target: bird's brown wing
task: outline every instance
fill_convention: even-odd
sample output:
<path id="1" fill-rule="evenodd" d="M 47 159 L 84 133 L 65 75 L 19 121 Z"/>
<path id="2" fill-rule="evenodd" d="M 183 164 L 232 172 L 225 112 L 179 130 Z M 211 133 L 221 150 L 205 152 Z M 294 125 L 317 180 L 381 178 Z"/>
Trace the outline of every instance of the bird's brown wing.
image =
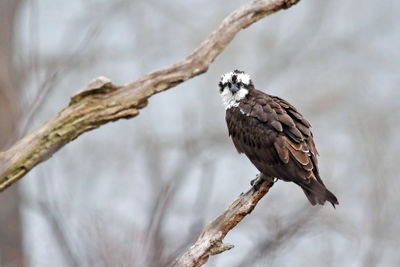
<path id="1" fill-rule="evenodd" d="M 245 154 L 256 167 L 260 171 L 265 174 L 271 176 L 287 181 L 292 181 L 301 186 L 309 200 L 314 205 L 318 203 L 322 204 L 327 200 L 333 204 L 337 204 L 336 197 L 326 189 L 319 175 L 317 159 L 317 152 L 310 129 L 311 125 L 294 107 L 284 100 L 277 97 L 271 96 L 256 90 L 252 90 L 248 96 L 242 100 L 238 107 L 234 107 L 227 110 L 226 117 L 229 133 L 237 150 Z"/>

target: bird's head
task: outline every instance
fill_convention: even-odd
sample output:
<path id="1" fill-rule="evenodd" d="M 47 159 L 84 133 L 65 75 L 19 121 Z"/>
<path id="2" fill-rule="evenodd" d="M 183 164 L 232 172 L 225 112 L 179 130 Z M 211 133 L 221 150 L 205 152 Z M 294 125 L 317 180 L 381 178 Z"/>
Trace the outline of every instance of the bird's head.
<path id="1" fill-rule="evenodd" d="M 234 70 L 234 71 L 226 73 L 222 75 L 219 83 L 219 88 L 223 104 L 227 110 L 228 109 L 233 106 L 237 106 L 239 101 L 245 97 L 249 93 L 249 88 L 253 86 L 252 82 L 249 75 L 242 71 Z"/>

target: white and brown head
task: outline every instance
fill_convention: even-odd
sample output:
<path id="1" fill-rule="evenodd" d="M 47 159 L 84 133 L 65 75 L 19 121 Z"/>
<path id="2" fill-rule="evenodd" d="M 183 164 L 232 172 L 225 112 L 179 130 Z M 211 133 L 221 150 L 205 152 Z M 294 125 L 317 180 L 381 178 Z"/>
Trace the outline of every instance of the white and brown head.
<path id="1" fill-rule="evenodd" d="M 234 106 L 238 106 L 238 102 L 244 98 L 249 93 L 249 89 L 253 86 L 249 75 L 242 71 L 234 70 L 234 71 L 226 73 L 222 75 L 219 83 L 219 87 L 221 98 L 226 110 Z"/>

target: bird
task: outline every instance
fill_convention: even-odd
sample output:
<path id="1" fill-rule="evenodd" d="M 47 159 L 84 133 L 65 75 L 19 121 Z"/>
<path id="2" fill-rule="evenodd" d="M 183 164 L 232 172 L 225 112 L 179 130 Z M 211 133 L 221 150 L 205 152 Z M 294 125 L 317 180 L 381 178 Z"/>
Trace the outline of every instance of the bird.
<path id="1" fill-rule="evenodd" d="M 322 205 L 327 201 L 334 206 L 339 204 L 335 195 L 327 189 L 322 180 L 319 173 L 317 157 L 318 153 L 314 142 L 310 124 L 296 108 L 288 102 L 276 96 L 270 95 L 255 88 L 250 76 L 243 71 L 235 70 L 222 75 L 218 85 L 222 101 L 226 111 L 226 121 L 229 135 L 239 154 L 244 153 L 263 177 L 270 177 L 288 182 L 293 182 L 301 187 L 309 201 L 313 206 L 317 204 Z"/>

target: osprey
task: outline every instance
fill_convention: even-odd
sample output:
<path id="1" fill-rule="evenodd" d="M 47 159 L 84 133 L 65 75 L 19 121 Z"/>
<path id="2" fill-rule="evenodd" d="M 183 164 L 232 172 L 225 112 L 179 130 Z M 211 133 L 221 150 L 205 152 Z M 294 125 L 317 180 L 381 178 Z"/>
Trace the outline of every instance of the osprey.
<path id="1" fill-rule="evenodd" d="M 263 175 L 293 182 L 300 186 L 312 205 L 323 205 L 327 200 L 334 206 L 339 203 L 335 195 L 326 188 L 319 174 L 317 158 L 318 153 L 315 146 L 310 123 L 288 102 L 278 97 L 267 94 L 255 89 L 253 83 L 248 75 L 242 71 L 236 70 L 222 75 L 219 85 L 221 97 L 226 110 L 226 120 L 229 133 L 238 152 L 244 153 L 261 173 Z"/>

